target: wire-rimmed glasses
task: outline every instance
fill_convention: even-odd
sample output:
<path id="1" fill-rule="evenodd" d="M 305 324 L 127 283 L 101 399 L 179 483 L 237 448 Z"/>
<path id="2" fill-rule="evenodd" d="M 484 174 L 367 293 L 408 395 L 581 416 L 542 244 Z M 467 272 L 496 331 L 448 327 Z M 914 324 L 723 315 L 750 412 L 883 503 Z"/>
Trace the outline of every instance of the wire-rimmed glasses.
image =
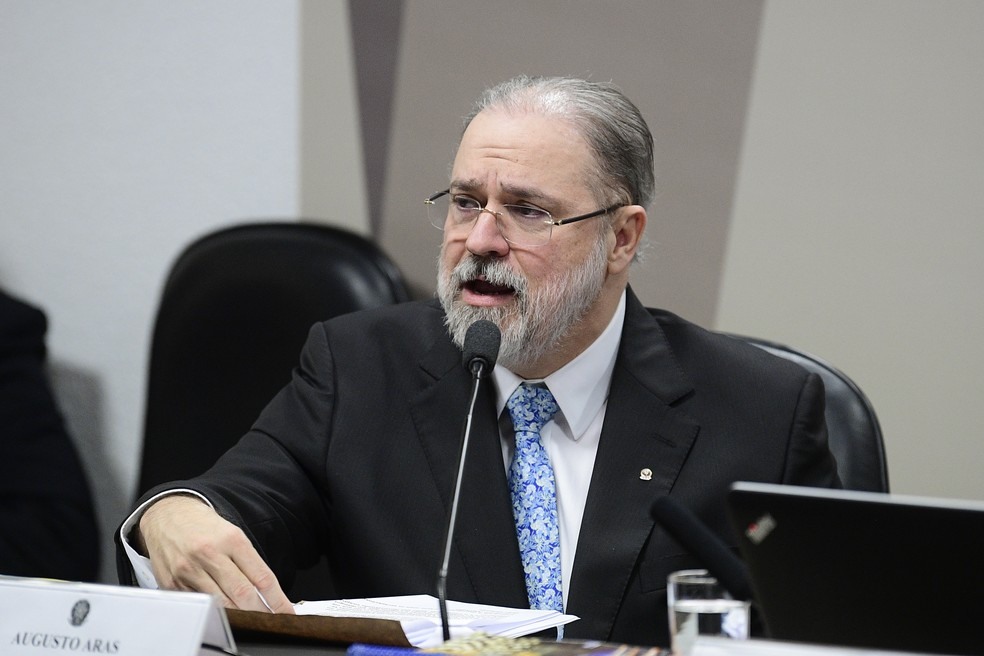
<path id="1" fill-rule="evenodd" d="M 556 219 L 547 211 L 533 205 L 511 204 L 504 204 L 498 212 L 482 206 L 478 200 L 465 194 L 451 194 L 450 188 L 431 195 L 425 202 L 431 224 L 442 230 L 465 228 L 473 225 L 482 212 L 487 212 L 495 218 L 499 231 L 507 242 L 519 246 L 533 247 L 542 246 L 549 242 L 554 227 L 600 216 L 607 214 L 623 206 L 619 204 L 577 216 L 563 219 Z"/>

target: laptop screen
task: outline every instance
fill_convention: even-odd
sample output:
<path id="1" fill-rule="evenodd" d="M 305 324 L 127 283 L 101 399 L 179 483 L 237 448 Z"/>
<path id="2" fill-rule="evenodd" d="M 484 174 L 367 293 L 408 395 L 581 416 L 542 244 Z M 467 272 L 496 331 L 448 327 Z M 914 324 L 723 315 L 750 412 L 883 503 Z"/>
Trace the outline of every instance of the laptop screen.
<path id="1" fill-rule="evenodd" d="M 956 654 L 984 654 L 984 503 L 751 483 L 735 483 L 728 495 L 729 512 L 743 558 L 749 567 L 756 602 L 769 636 L 776 639 L 871 648 Z"/>

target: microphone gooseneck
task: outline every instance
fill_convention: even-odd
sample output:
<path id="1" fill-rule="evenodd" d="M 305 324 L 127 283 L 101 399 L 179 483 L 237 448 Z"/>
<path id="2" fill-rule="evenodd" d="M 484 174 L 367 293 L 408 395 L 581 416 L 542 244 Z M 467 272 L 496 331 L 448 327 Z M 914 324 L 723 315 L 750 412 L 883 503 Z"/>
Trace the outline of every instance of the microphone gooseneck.
<path id="1" fill-rule="evenodd" d="M 726 544 L 691 512 L 668 496 L 661 496 L 655 500 L 650 509 L 651 517 L 665 528 L 676 541 L 703 562 L 706 568 L 734 598 L 745 601 L 754 599 L 748 571 L 743 561 L 730 550 Z"/>
<path id="2" fill-rule="evenodd" d="M 450 640 L 450 629 L 446 599 L 446 589 L 451 547 L 459 501 L 462 477 L 471 429 L 472 418 L 481 379 L 488 376 L 494 366 L 498 356 L 501 338 L 501 333 L 495 324 L 486 320 L 479 320 L 470 325 L 466 332 L 463 348 L 463 365 L 472 375 L 472 386 L 468 410 L 462 436 L 458 467 L 456 472 L 448 522 L 444 539 L 444 548 L 442 560 L 437 580 L 437 593 L 444 641 Z"/>

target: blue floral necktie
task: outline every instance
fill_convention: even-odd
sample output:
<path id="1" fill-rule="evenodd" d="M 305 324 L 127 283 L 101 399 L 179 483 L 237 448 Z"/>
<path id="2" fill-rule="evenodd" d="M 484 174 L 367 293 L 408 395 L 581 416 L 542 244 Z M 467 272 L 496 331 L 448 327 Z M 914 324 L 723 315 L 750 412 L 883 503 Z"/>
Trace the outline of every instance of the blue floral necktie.
<path id="1" fill-rule="evenodd" d="M 540 432 L 559 409 L 548 388 L 522 383 L 506 403 L 515 429 L 515 449 L 508 477 L 519 544 L 531 608 L 563 611 L 561 559 L 554 473 L 540 438 Z"/>

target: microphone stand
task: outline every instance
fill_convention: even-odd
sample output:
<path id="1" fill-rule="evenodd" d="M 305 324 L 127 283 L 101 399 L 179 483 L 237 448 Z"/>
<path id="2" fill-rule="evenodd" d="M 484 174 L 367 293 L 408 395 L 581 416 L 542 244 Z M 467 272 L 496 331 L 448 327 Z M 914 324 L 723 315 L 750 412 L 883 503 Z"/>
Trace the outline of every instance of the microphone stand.
<path id="1" fill-rule="evenodd" d="M 485 364 L 481 359 L 475 359 L 470 366 L 473 376 L 473 381 L 470 401 L 459 454 L 459 461 L 456 474 L 449 521 L 445 538 L 443 558 L 438 575 L 437 588 L 440 614 L 444 641 L 450 640 L 450 629 L 446 598 L 446 587 L 449 565 L 451 547 L 459 501 L 462 478 L 471 430 L 472 419 L 480 382 Z"/>

